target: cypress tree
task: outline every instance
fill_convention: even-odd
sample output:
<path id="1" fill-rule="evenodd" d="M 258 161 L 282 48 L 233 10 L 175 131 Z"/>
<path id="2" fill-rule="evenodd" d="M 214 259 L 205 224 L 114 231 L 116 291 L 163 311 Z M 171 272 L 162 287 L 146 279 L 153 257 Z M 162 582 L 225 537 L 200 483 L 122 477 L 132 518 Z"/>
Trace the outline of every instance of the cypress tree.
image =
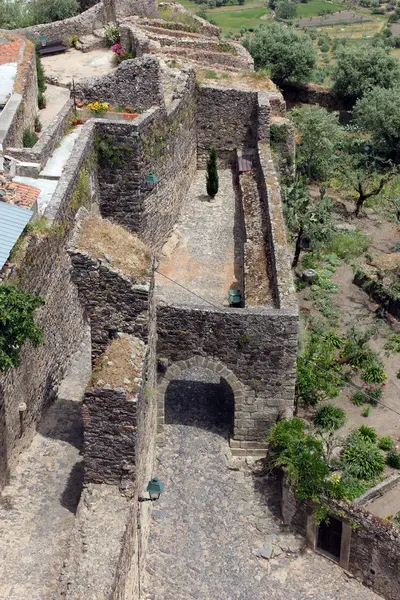
<path id="1" fill-rule="evenodd" d="M 213 199 L 218 192 L 219 186 L 219 181 L 217 167 L 217 154 L 215 148 L 211 148 L 209 155 L 209 158 L 207 162 L 207 194 Z"/>

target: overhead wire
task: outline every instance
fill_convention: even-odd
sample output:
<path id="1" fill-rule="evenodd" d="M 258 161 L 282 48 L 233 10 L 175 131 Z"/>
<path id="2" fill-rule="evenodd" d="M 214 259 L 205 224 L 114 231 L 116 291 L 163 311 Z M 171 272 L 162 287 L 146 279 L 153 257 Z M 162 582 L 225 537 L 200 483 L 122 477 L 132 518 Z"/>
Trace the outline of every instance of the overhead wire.
<path id="1" fill-rule="evenodd" d="M 400 416 L 400 412 L 387 405 L 380 400 L 374 398 L 367 392 L 360 387 L 347 380 L 340 372 L 334 369 L 334 372 L 348 385 L 354 389 L 361 392 L 374 403 L 377 403 L 399 416 Z M 160 272 L 156 269 L 157 274 L 172 282 L 190 294 L 217 309 L 226 308 L 222 304 L 216 305 L 205 298 L 194 292 L 182 284 Z M 320 371 L 330 375 L 329 371 L 328 371 L 313 361 L 302 356 L 296 353 L 296 354 L 286 349 L 288 353 L 295 357 L 311 364 Z"/>

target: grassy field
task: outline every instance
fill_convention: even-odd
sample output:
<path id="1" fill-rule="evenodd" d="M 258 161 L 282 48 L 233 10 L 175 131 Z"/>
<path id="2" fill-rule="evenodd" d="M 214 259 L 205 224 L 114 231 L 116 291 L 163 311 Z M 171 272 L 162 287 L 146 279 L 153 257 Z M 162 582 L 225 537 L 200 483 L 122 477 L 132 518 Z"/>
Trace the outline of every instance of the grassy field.
<path id="1" fill-rule="evenodd" d="M 317 16 L 320 12 L 325 11 L 339 11 L 344 9 L 345 5 L 341 2 L 337 1 L 317 0 L 312 0 L 306 3 L 301 3 L 301 2 L 297 4 L 297 17 L 302 18 Z"/>
<path id="2" fill-rule="evenodd" d="M 237 5 L 217 8 L 208 10 L 207 13 L 208 18 L 215 22 L 221 29 L 225 36 L 230 30 L 235 34 L 239 34 L 242 27 L 248 28 L 256 28 L 266 20 L 261 18 L 270 13 L 270 11 L 265 0 L 252 0 L 247 2 L 244 6 Z M 180 0 L 184 6 L 197 12 L 200 10 L 200 6 L 190 0 Z"/>

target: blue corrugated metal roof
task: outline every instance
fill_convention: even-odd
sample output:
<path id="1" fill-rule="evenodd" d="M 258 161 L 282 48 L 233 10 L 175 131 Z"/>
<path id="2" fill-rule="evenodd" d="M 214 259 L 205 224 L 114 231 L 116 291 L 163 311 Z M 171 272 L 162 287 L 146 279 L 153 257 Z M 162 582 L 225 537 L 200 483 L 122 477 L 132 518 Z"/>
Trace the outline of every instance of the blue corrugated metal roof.
<path id="1" fill-rule="evenodd" d="M 0 270 L 7 260 L 12 249 L 29 221 L 33 215 L 33 211 L 1 201 L 0 202 Z"/>

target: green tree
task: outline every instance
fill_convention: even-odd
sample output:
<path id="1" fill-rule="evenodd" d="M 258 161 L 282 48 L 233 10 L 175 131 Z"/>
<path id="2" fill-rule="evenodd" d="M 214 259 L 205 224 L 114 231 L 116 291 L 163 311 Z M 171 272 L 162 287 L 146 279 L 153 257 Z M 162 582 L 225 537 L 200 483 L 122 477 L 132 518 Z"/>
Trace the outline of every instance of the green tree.
<path id="1" fill-rule="evenodd" d="M 358 125 L 361 129 L 371 133 L 373 143 L 378 152 L 387 158 L 391 158 L 398 163 L 400 162 L 400 105 L 399 101 L 400 87 L 394 89 L 374 88 L 366 93 L 363 97 L 357 101 L 354 110 L 354 114 Z"/>
<path id="2" fill-rule="evenodd" d="M 23 0 L 0 0 L 0 28 L 9 29 L 24 27 L 30 25 L 31 23 L 28 12 L 28 3 Z"/>
<path id="3" fill-rule="evenodd" d="M 308 81 L 316 64 L 316 53 L 311 38 L 306 34 L 280 23 L 270 22 L 256 30 L 253 36 L 246 39 L 243 43 L 253 57 L 257 69 L 266 68 L 270 71 L 272 80 L 279 85 L 286 81 Z"/>
<path id="4" fill-rule="evenodd" d="M 207 164 L 207 178 L 206 182 L 207 188 L 207 194 L 213 199 L 218 192 L 219 186 L 219 180 L 217 168 L 217 154 L 215 148 L 211 148 L 208 159 Z"/>
<path id="5" fill-rule="evenodd" d="M 392 161 L 384 159 L 377 155 L 372 147 L 363 139 L 352 139 L 351 137 L 341 143 L 337 151 L 336 158 L 336 168 L 352 192 L 355 197 L 355 215 L 358 216 L 365 203 L 368 199 L 376 196 L 382 192 L 387 184 L 391 181 L 398 175 L 399 171 L 398 167 L 393 165 Z"/>
<path id="6" fill-rule="evenodd" d="M 298 168 L 307 175 L 309 181 L 314 179 L 325 180 L 333 167 L 332 161 L 332 157 L 335 147 L 341 136 L 341 130 L 339 124 L 338 114 L 329 112 L 325 109 L 309 105 L 293 109 L 290 113 L 290 115 L 299 133 L 300 140 L 297 147 L 298 151 Z"/>
<path id="7" fill-rule="evenodd" d="M 364 44 L 359 44 L 352 46 L 344 47 L 337 51 L 337 63 L 333 70 L 332 78 L 334 83 L 333 88 L 336 94 L 353 104 L 366 93 L 374 87 L 379 87 L 387 89 L 392 87 L 400 81 L 400 65 L 398 59 L 385 48 L 380 45 L 376 46 Z"/>
<path id="8" fill-rule="evenodd" d="M 77 0 L 55 0 L 51 1 L 47 0 L 30 0 L 28 7 L 28 11 L 34 23 L 47 23 L 65 19 L 75 15 L 78 11 L 79 5 Z"/>
<path id="9" fill-rule="evenodd" d="M 318 249 L 322 243 L 328 243 L 330 234 L 333 229 L 331 212 L 332 206 L 332 202 L 325 194 L 324 188 L 321 188 L 319 199 L 312 201 L 309 196 L 307 184 L 303 179 L 297 179 L 292 185 L 284 188 L 284 200 L 283 207 L 286 224 L 294 238 L 295 242 L 295 251 L 292 266 L 296 268 L 301 254 L 303 240 L 307 237 L 310 241 L 312 250 Z"/>
<path id="10" fill-rule="evenodd" d="M 6 373 L 10 367 L 14 367 L 20 365 L 20 352 L 22 347 L 26 340 L 30 340 L 35 347 L 39 346 L 43 339 L 42 329 L 35 319 L 34 313 L 37 308 L 44 304 L 44 301 L 40 298 L 11 285 L 4 284 L 0 286 L 0 372 Z"/>
<path id="11" fill-rule="evenodd" d="M 296 15 L 296 3 L 292 2 L 288 0 L 282 0 L 277 3 L 275 10 L 275 13 L 278 18 L 288 20 L 293 19 Z"/>

